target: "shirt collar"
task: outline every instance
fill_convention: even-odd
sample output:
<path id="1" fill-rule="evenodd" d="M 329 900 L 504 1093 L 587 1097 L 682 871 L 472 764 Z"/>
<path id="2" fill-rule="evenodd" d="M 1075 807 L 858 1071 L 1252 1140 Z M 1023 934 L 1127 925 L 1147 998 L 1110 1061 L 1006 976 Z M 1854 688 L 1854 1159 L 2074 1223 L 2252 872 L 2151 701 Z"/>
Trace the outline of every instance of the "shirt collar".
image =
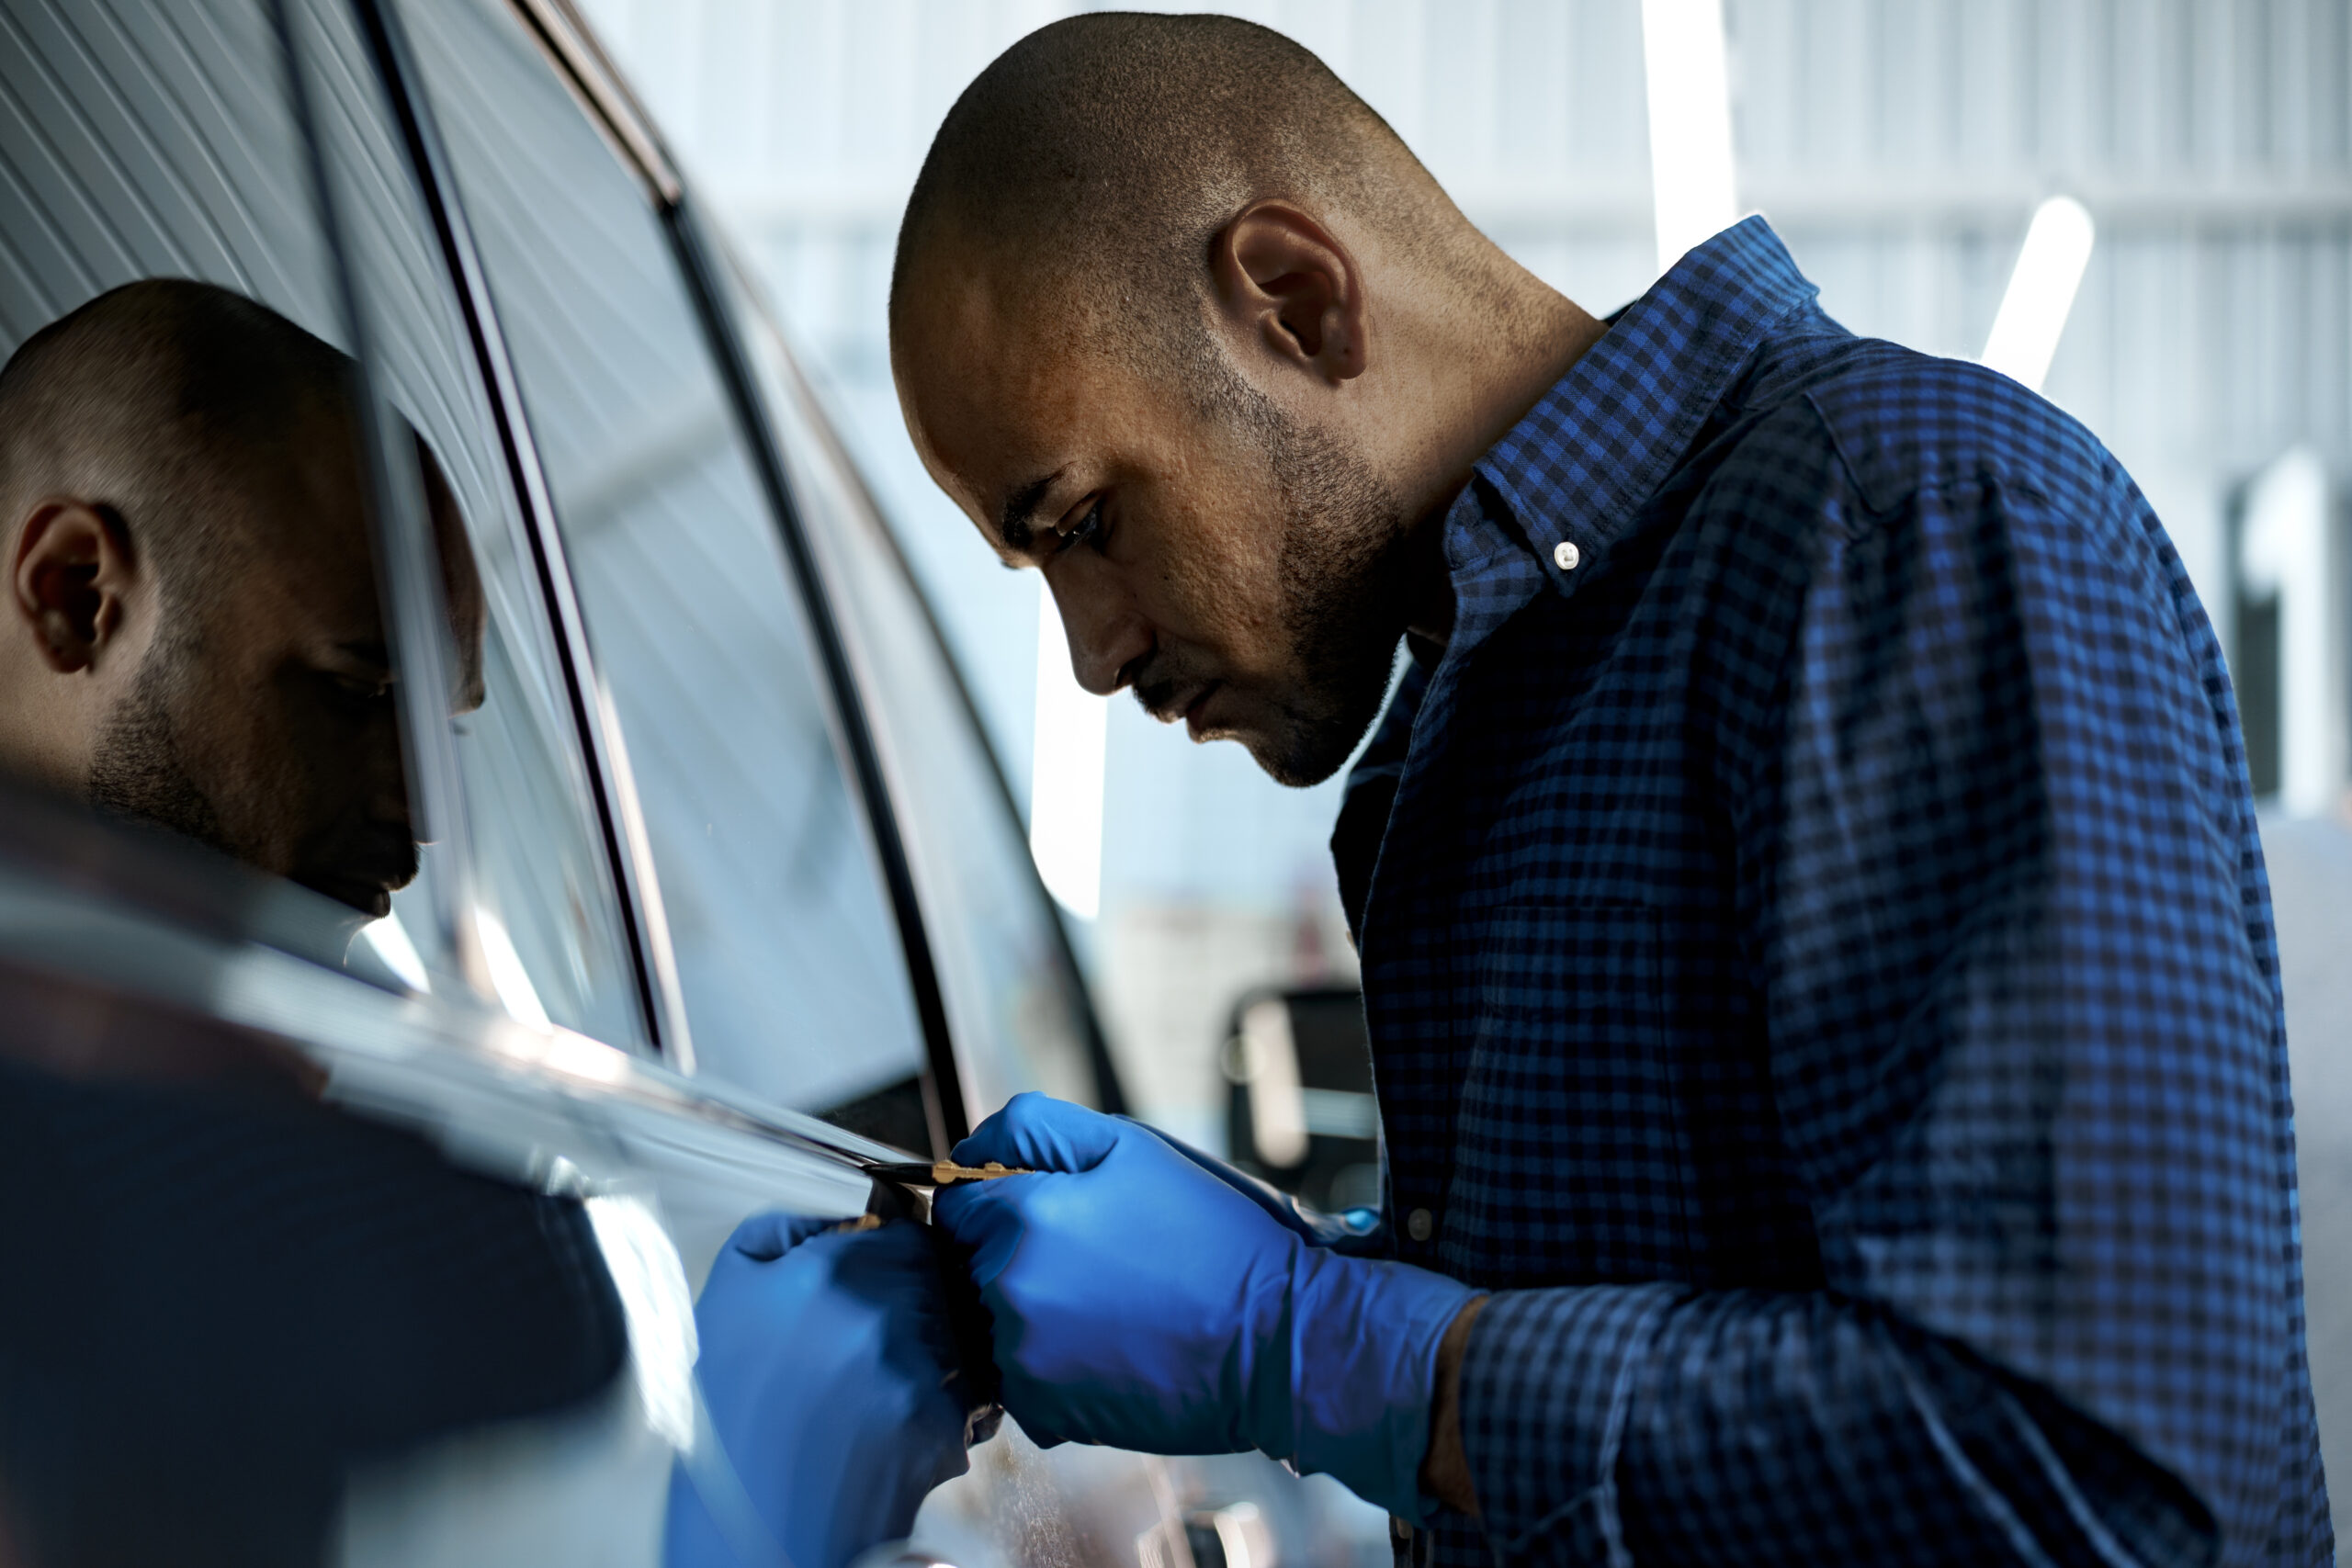
<path id="1" fill-rule="evenodd" d="M 1752 216 L 1691 250 L 1618 319 L 1527 414 L 1474 467 L 1475 479 L 1449 513 L 1443 531 L 1459 604 L 1499 554 L 1518 544 L 1511 524 L 1545 580 L 1566 592 L 1598 567 L 1678 464 L 1766 332 L 1816 295 L 1765 219 Z M 1497 501 L 1508 512 L 1508 521 L 1487 514 Z"/>

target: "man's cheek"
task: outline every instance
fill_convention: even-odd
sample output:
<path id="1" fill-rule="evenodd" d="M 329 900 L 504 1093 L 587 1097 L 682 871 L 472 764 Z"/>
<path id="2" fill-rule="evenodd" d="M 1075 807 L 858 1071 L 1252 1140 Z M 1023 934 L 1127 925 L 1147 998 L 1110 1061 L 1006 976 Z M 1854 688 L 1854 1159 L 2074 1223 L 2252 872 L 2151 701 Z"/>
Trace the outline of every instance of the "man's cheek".
<path id="1" fill-rule="evenodd" d="M 332 814 L 332 797 L 351 788 L 350 769 L 334 753 L 334 723 L 307 694 L 275 684 L 259 689 L 267 695 L 246 704 L 221 728 L 224 743 L 210 761 L 215 805 L 244 858 L 277 874 L 291 875 L 300 870 L 301 846 Z"/>

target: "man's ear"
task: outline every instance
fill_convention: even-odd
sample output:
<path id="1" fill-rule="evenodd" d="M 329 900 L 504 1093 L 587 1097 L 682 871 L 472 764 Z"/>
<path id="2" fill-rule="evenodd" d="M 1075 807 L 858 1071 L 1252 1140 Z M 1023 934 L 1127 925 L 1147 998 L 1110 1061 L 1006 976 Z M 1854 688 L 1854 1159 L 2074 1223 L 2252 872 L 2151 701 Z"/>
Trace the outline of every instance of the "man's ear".
<path id="1" fill-rule="evenodd" d="M 1212 241 L 1212 272 L 1219 307 L 1235 327 L 1260 339 L 1276 355 L 1336 385 L 1363 374 L 1369 361 L 1362 273 L 1350 251 L 1318 221 L 1290 203 L 1268 198 L 1252 204 L 1232 220 Z"/>
<path id="2" fill-rule="evenodd" d="M 125 627 L 127 600 L 136 574 L 126 534 L 107 510 L 71 498 L 48 498 L 38 503 L 28 515 L 10 564 L 10 602 L 49 667 L 59 673 L 73 673 L 93 667 Z"/>

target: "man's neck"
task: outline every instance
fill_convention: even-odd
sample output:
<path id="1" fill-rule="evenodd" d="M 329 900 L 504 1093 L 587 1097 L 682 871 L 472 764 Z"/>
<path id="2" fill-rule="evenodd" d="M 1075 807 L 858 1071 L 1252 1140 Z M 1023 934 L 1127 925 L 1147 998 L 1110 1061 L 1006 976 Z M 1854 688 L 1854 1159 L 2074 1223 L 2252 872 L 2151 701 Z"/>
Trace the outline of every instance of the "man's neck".
<path id="1" fill-rule="evenodd" d="M 1407 545 L 1413 592 L 1408 634 L 1442 647 L 1449 640 L 1455 616 L 1454 594 L 1443 541 L 1446 516 L 1468 483 L 1475 464 L 1524 418 L 1607 330 L 1607 324 L 1546 288 L 1535 316 L 1539 328 L 1519 338 L 1500 362 L 1469 377 L 1462 391 L 1466 416 L 1459 421 L 1431 484 L 1423 491 Z"/>

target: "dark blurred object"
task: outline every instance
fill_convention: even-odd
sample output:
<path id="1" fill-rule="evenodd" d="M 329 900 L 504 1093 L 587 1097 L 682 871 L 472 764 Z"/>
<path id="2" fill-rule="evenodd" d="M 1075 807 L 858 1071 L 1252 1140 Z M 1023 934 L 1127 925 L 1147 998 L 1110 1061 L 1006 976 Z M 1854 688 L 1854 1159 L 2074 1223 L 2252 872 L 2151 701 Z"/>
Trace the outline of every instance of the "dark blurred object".
<path id="1" fill-rule="evenodd" d="M 172 1082 L 78 1080 L 0 1061 L 0 1244 L 10 1271 L 0 1303 L 0 1457 L 15 1542 L 40 1568 L 143 1563 L 290 1564 L 321 1562 L 346 1469 L 458 1430 L 570 1404 L 605 1388 L 623 1364 L 628 1341 L 619 1304 L 580 1204 L 456 1170 L 423 1141 L 325 1110 L 285 1080 L 245 1075 Z M 169 1032 L 167 1019 L 119 1004 L 84 1016 L 96 1028 Z M 0 1008 L 14 1019 L 0 1047 L 28 1044 L 6 976 L 0 973 Z"/>
<path id="2" fill-rule="evenodd" d="M 820 1119 L 837 1128 L 902 1150 L 929 1151 L 936 1157 L 944 1156 L 947 1148 L 941 1111 L 931 1078 L 917 1074 L 894 1082 L 881 1089 L 819 1112 Z"/>
<path id="3" fill-rule="evenodd" d="M 906 1167 L 877 1167 L 872 1186 L 864 1224 L 907 1220 L 925 1225 L 936 1251 L 958 1363 L 958 1392 L 966 1406 L 965 1441 L 967 1448 L 989 1440 L 1000 1430 L 1005 1414 L 1001 1403 L 1001 1376 L 993 1358 L 991 1341 L 992 1321 L 972 1277 L 970 1257 L 944 1230 L 930 1225 L 929 1193 L 896 1179 L 910 1174 Z"/>
<path id="4" fill-rule="evenodd" d="M 1327 1213 L 1379 1208 L 1378 1116 L 1361 992 L 1351 987 L 1253 992 L 1236 1006 L 1221 1063 L 1228 1086 L 1227 1142 L 1234 1164 Z"/>

